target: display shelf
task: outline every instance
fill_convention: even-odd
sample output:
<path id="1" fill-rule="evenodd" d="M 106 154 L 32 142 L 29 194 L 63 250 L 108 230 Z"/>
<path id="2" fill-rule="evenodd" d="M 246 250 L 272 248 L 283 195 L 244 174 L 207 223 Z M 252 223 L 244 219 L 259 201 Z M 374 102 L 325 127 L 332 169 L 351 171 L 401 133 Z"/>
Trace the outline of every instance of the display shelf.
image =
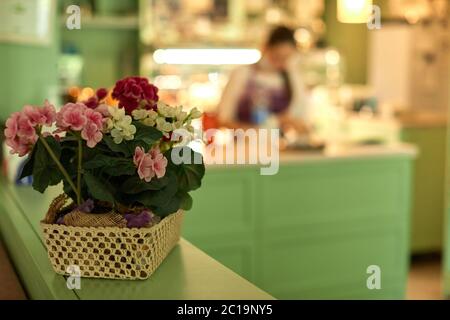
<path id="1" fill-rule="evenodd" d="M 57 274 L 52 270 L 42 238 L 39 226 L 39 221 L 44 215 L 52 199 L 61 192 L 59 187 L 52 188 L 42 195 L 28 187 L 13 187 L 3 179 L 0 179 L 0 230 L 3 239 L 29 297 L 33 299 L 153 299 L 193 300 L 214 299 L 226 300 L 233 299 L 255 299 L 270 300 L 272 297 L 228 269 L 185 240 L 183 238 L 158 269 L 148 280 L 142 281 L 91 279 L 81 278 L 81 290 L 67 289 L 65 277 Z"/>

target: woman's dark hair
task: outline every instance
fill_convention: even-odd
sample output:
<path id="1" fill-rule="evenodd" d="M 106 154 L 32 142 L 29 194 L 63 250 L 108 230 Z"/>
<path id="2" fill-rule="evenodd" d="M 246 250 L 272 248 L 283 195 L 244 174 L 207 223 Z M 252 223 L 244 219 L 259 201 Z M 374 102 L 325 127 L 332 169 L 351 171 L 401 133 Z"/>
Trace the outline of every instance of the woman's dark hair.
<path id="1" fill-rule="evenodd" d="M 270 33 L 266 43 L 266 47 L 273 47 L 282 44 L 286 44 L 284 43 L 290 44 L 295 47 L 297 44 L 294 35 L 294 31 L 288 27 L 282 26 L 278 26 L 273 29 Z M 281 71 L 281 75 L 283 79 L 284 85 L 289 101 L 292 101 L 293 91 L 289 75 L 286 71 Z"/>
<path id="2" fill-rule="evenodd" d="M 267 47 L 272 47 L 281 44 L 287 43 L 296 46 L 296 43 L 293 30 L 287 27 L 283 26 L 279 26 L 272 29 L 272 30 L 269 34 L 266 44 Z"/>

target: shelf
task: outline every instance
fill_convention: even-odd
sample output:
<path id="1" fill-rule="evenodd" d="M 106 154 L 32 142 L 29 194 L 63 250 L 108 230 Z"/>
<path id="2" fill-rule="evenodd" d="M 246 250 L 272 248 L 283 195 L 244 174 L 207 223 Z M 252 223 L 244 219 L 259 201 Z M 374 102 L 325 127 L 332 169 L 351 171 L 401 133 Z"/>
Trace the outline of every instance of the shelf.
<path id="1" fill-rule="evenodd" d="M 100 29 L 137 30 L 138 30 L 139 26 L 139 18 L 136 16 L 130 16 L 126 17 L 118 16 L 119 17 L 113 16 L 94 16 L 96 17 L 82 18 L 81 21 L 81 31 L 83 28 Z M 61 17 L 61 25 L 65 26 L 66 21 L 66 17 Z"/>

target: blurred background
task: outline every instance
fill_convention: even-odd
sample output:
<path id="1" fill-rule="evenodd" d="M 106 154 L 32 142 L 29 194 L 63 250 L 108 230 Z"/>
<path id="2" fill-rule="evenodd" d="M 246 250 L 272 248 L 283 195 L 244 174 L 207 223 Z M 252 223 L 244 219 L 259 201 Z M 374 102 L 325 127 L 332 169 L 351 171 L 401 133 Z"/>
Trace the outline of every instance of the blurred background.
<path id="1" fill-rule="evenodd" d="M 450 269 L 443 270 L 441 257 L 450 243 L 445 241 L 447 142 L 450 67 L 449 1 L 443 0 L 351 0 L 347 1 L 301 0 L 50 0 L 1 0 L 0 8 L 0 120 L 5 120 L 11 112 L 18 110 L 25 104 L 41 104 L 46 98 L 58 104 L 86 100 L 100 87 L 112 88 L 116 80 L 129 75 L 148 76 L 160 89 L 160 98 L 170 104 L 197 107 L 205 112 L 203 127 L 222 127 L 219 110 L 224 90 L 235 69 L 259 63 L 266 55 L 268 38 L 275 27 L 284 26 L 293 31 L 296 59 L 291 70 L 301 78 L 301 97 L 296 107 L 300 110 L 302 123 L 308 127 L 308 134 L 297 133 L 301 139 L 288 134 L 284 137 L 293 150 L 313 149 L 318 152 L 333 145 L 374 146 L 413 144 L 419 152 L 411 169 L 413 173 L 407 185 L 411 190 L 410 202 L 404 205 L 411 209 L 405 224 L 410 225 L 407 257 L 413 257 L 407 294 L 408 298 L 442 298 Z M 281 297 L 302 297 L 302 291 L 282 289 L 265 281 L 267 271 L 258 271 L 254 265 L 258 260 L 246 260 L 253 248 L 244 240 L 231 250 L 218 240 L 210 241 L 188 223 L 186 236 L 198 246 L 232 269 L 275 295 L 279 292 Z M 78 5 L 81 10 L 81 28 L 71 30 L 66 25 L 71 14 L 66 11 L 70 5 Z M 337 278 L 330 278 L 328 282 L 311 283 L 307 296 L 321 297 L 320 288 L 339 285 Z M 377 5 L 370 24 L 364 7 Z M 361 188 L 373 189 L 355 175 L 356 187 L 361 180 Z M 211 192 L 197 197 L 210 199 L 218 194 Z M 230 230 L 239 228 L 240 224 L 230 224 Z M 334 184 L 332 176 L 323 183 Z M 380 191 L 383 184 L 390 180 L 380 181 Z M 227 193 L 219 188 L 218 195 Z M 301 201 L 296 207 L 301 212 Z M 341 186 L 353 185 L 347 181 Z"/>

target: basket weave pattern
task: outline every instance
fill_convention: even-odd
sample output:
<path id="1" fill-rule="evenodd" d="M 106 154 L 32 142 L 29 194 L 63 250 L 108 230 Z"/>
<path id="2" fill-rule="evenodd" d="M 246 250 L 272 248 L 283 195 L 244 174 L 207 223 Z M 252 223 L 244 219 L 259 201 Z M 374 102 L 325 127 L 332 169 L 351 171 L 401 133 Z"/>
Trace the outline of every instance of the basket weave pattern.
<path id="1" fill-rule="evenodd" d="M 180 211 L 165 218 L 155 226 L 148 228 L 135 229 L 114 227 L 76 227 L 54 224 L 48 224 L 44 220 L 41 224 L 49 258 L 55 271 L 60 274 L 67 275 L 68 266 L 78 266 L 82 277 L 124 279 L 147 279 L 159 266 L 180 239 L 181 228 L 183 217 L 183 211 Z"/>

